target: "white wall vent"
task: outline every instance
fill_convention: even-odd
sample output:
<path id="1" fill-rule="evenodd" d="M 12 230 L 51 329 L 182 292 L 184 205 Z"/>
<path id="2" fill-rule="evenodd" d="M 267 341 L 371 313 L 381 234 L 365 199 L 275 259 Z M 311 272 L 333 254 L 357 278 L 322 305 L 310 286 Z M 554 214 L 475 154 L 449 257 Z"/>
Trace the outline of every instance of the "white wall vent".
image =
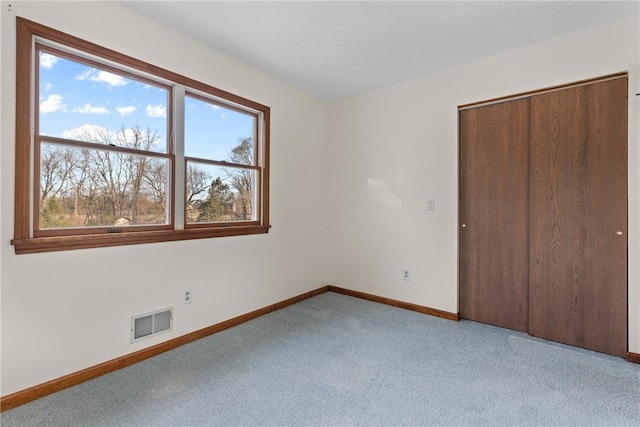
<path id="1" fill-rule="evenodd" d="M 150 313 L 134 316 L 131 319 L 131 343 L 162 333 L 167 332 L 172 330 L 173 322 L 173 307 L 160 310 Z"/>

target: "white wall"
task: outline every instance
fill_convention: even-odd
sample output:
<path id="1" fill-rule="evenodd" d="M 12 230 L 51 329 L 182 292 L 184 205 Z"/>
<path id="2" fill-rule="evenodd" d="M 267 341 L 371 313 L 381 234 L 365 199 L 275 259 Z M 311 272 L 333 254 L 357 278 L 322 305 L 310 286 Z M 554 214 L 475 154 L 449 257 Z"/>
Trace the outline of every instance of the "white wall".
<path id="1" fill-rule="evenodd" d="M 629 350 L 640 354 L 640 229 L 637 222 L 640 217 L 639 122 L 639 97 L 633 96 L 640 91 L 638 70 L 640 52 L 639 19 L 635 17 L 413 80 L 331 104 L 332 139 L 340 146 L 338 155 L 342 186 L 333 204 L 340 207 L 341 261 L 335 270 L 338 285 L 456 313 L 458 309 L 457 276 L 458 205 L 457 196 L 458 169 L 457 106 L 465 104 L 623 71 L 630 71 L 629 124 Z M 411 282 L 402 281 L 401 269 L 411 269 Z M 426 212 L 427 198 L 435 199 L 435 212 Z"/>
<path id="2" fill-rule="evenodd" d="M 0 232 L 2 301 L 2 396 L 6 395 L 283 300 L 332 282 L 328 207 L 317 201 L 329 198 L 326 193 L 335 186 L 326 168 L 331 154 L 327 147 L 328 104 L 139 15 L 116 2 L 2 2 L 1 21 L 1 161 L 2 223 Z M 32 20 L 248 98 L 272 107 L 271 140 L 271 232 L 265 235 L 247 236 L 16 256 L 10 242 L 13 236 L 15 81 L 15 15 Z M 129 343 L 130 316 L 162 308 L 175 306 L 174 332 L 133 344 Z M 181 305 L 181 290 L 188 286 L 193 289 L 194 301 L 189 305 Z"/>

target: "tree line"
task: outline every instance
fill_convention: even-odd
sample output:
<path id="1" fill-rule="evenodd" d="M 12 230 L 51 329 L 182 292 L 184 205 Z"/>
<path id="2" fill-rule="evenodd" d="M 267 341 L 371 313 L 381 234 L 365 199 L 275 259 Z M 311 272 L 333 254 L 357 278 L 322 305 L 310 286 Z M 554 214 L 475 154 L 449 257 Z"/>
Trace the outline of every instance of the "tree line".
<path id="1" fill-rule="evenodd" d="M 114 133 L 100 127 L 75 129 L 69 136 L 73 139 L 98 144 L 95 150 L 79 147 L 42 143 L 40 153 L 40 228 L 49 228 L 150 224 L 165 224 L 167 216 L 167 191 L 169 162 L 165 158 L 141 155 L 128 152 L 103 150 L 99 146 L 121 147 L 151 152 L 160 140 L 160 135 L 155 131 L 134 126 L 130 128 L 123 127 Z M 253 182 L 250 170 L 231 168 L 224 168 L 224 177 L 215 177 L 199 166 L 190 162 L 186 174 L 186 190 L 187 218 L 189 222 L 235 221 L 252 219 Z M 253 165 L 253 138 L 243 138 L 229 153 L 228 159 L 230 163 Z"/>

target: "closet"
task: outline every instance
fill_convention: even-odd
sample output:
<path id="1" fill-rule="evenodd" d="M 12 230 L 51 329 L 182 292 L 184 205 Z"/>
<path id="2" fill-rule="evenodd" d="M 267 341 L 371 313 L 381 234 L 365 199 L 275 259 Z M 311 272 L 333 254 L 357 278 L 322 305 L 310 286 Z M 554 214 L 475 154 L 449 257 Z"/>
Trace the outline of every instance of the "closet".
<path id="1" fill-rule="evenodd" d="M 620 74 L 481 104 L 459 107 L 459 311 L 463 318 L 526 332 L 533 336 L 625 357 L 627 345 L 627 75 Z"/>

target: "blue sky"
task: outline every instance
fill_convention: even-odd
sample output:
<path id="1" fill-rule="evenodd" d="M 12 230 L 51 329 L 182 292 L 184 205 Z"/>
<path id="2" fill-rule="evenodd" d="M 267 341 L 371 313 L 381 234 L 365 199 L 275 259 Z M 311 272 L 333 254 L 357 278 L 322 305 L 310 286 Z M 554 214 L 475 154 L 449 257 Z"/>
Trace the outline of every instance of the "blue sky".
<path id="1" fill-rule="evenodd" d="M 46 53 L 40 53 L 39 117 L 41 134 L 73 139 L 74 128 L 90 132 L 106 128 L 110 133 L 119 130 L 123 125 L 127 128 L 137 125 L 143 129 L 150 128 L 162 137 L 154 151 L 164 152 L 166 144 L 168 94 L 164 88 L 148 84 Z M 185 101 L 185 155 L 225 161 L 231 149 L 239 144 L 239 139 L 253 136 L 254 117 L 188 97 Z"/>

